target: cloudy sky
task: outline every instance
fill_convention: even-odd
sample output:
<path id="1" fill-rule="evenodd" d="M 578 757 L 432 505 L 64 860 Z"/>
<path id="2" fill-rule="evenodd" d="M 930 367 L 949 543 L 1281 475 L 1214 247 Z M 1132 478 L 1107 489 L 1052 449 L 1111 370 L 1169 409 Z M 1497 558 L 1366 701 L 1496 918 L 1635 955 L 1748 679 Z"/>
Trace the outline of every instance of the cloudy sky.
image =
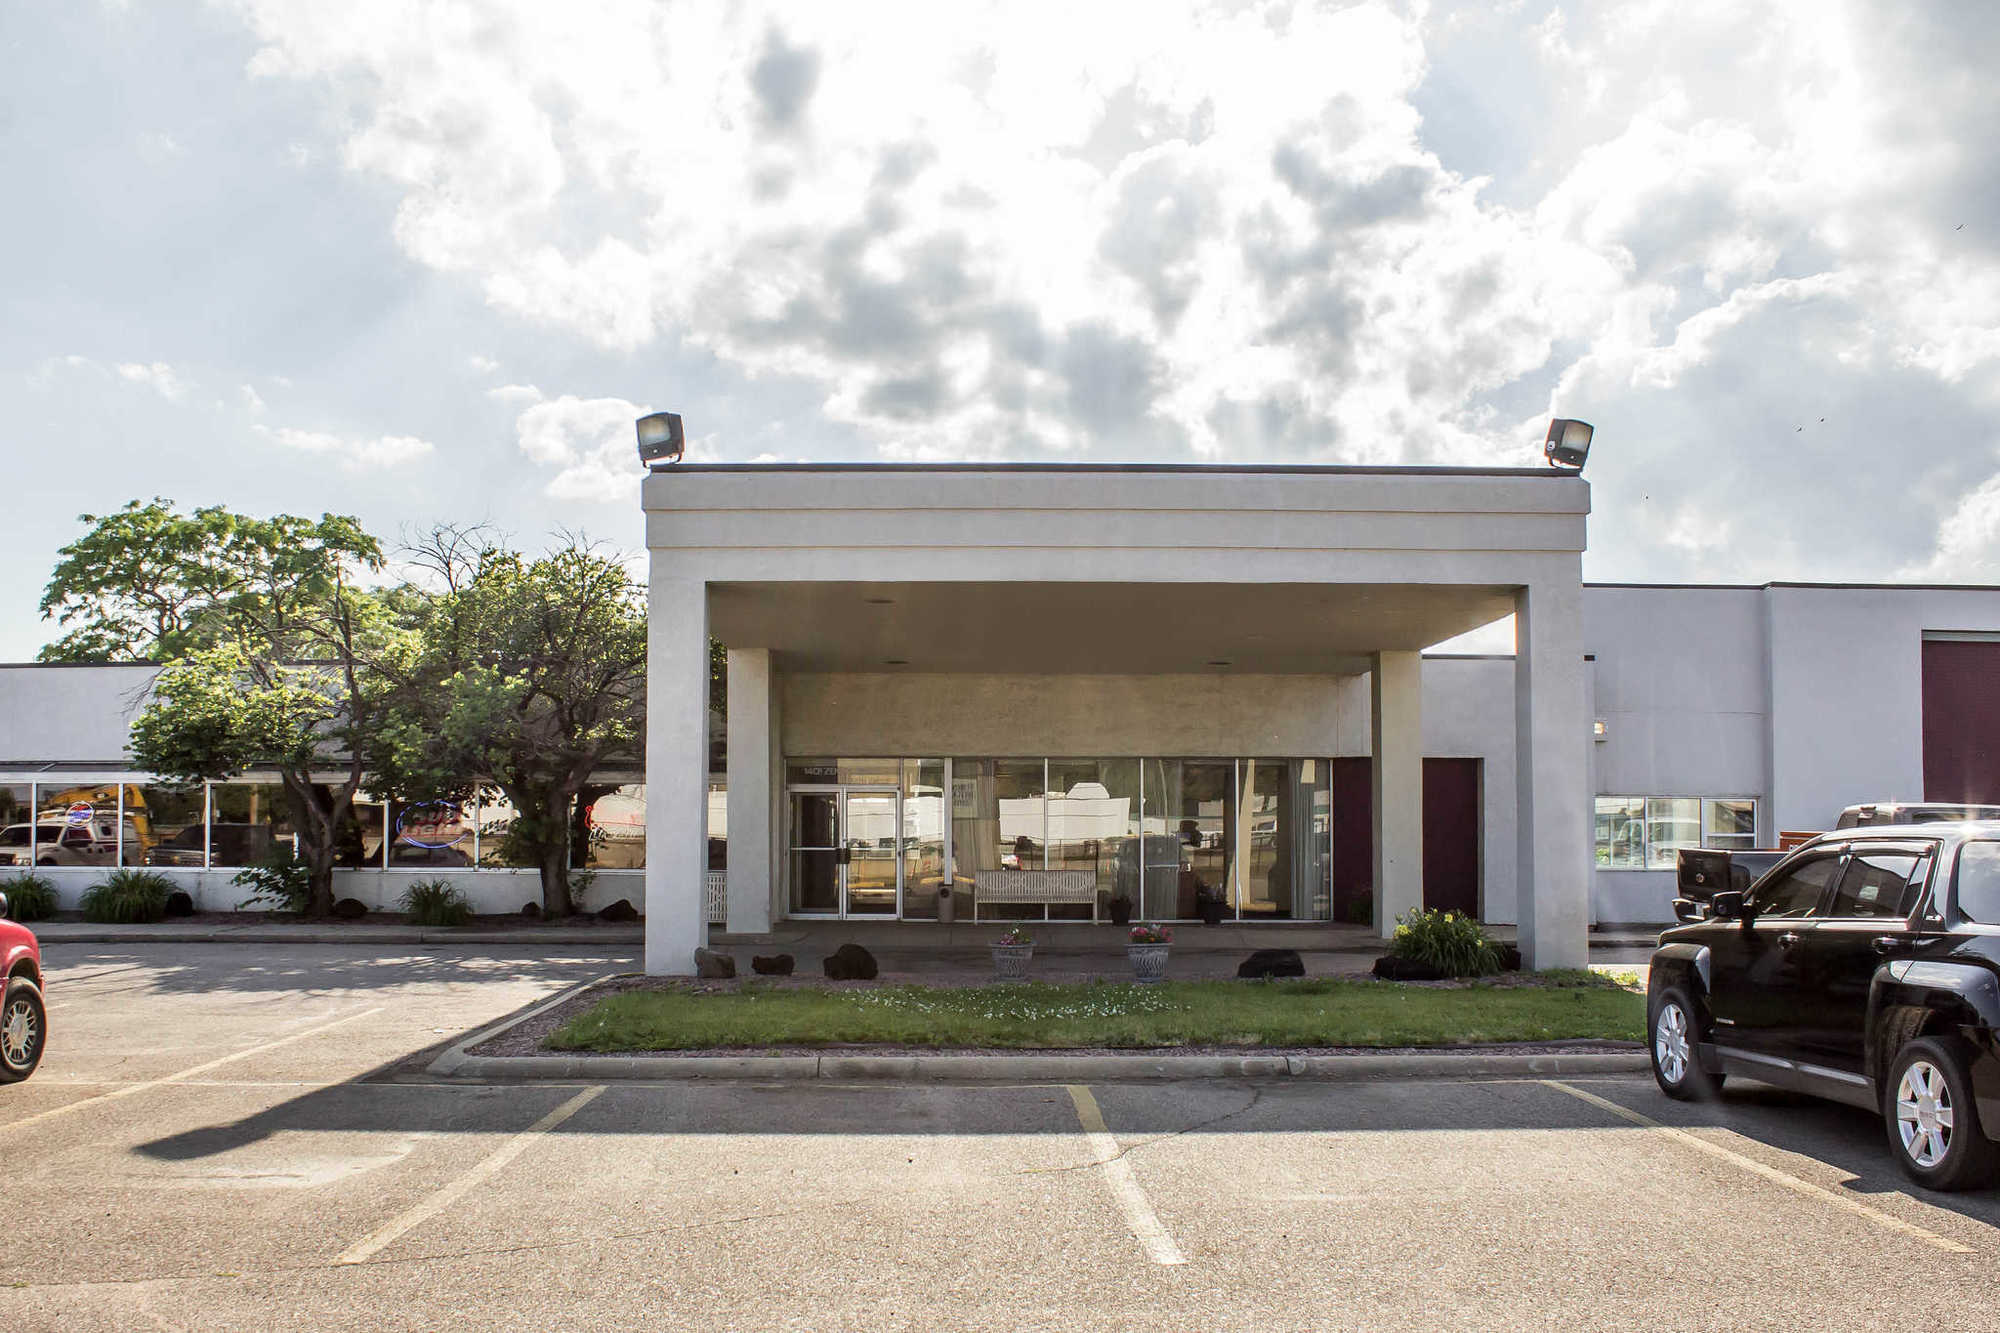
<path id="1" fill-rule="evenodd" d="M 684 412 L 694 459 L 999 459 L 1531 464 L 1551 412 L 1597 424 L 1589 578 L 1632 581 L 2000 580 L 2000 82 L 2000 7 L 1989 3 L 1297 3 L 695 4 L 384 0 L 22 0 L 0 12 L 1 397 L 14 499 L 0 528 L 0 660 L 25 660 L 52 634 L 34 604 L 77 514 L 155 495 L 264 512 L 355 512 L 384 536 L 438 520 L 489 521 L 531 542 L 558 525 L 640 547 L 631 419 L 652 407 Z"/>

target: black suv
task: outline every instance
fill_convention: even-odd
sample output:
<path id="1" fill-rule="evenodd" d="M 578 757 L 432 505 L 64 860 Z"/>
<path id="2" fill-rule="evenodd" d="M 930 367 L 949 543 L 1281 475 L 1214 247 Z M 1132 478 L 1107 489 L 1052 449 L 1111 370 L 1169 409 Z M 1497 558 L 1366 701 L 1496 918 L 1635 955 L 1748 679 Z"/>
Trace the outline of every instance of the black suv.
<path id="1" fill-rule="evenodd" d="M 1948 1191 L 1986 1184 L 2000 1163 L 2000 943 L 2000 821 L 1859 828 L 1822 835 L 1787 856 L 1747 889 L 1716 892 L 1707 918 L 1666 931 L 1652 959 L 1649 988 L 1649 1041 L 1656 1080 L 1668 1096 L 1683 1099 L 1712 1097 L 1730 1073 L 1848 1103 L 1883 1114 L 1892 1150 L 1906 1174 L 1927 1187 Z"/>

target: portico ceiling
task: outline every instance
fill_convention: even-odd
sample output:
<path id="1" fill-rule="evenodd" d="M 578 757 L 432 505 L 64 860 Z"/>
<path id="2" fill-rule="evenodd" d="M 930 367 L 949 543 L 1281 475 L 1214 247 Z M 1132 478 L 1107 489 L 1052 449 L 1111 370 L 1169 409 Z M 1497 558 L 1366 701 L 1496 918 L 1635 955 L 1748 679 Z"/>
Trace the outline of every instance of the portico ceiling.
<path id="1" fill-rule="evenodd" d="M 711 634 L 733 648 L 770 648 L 782 670 L 1130 674 L 1228 671 L 1257 674 L 1349 674 L 1367 671 L 1372 652 L 1422 649 L 1510 614 L 1514 607 L 1511 587 L 1434 584 L 940 583 L 711 583 L 709 605 Z"/>

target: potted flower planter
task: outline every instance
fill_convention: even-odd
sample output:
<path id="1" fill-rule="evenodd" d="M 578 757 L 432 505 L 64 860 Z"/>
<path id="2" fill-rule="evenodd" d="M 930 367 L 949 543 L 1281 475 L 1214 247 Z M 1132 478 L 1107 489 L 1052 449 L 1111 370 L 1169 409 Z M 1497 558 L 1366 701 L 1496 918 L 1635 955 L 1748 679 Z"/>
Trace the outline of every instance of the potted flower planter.
<path id="1" fill-rule="evenodd" d="M 1033 952 L 1033 939 L 1024 931 L 1017 928 L 1007 932 L 991 946 L 996 981 L 1005 982 L 1025 981 Z"/>
<path id="2" fill-rule="evenodd" d="M 1135 982 L 1142 984 L 1152 984 L 1164 980 L 1173 933 L 1169 927 L 1143 924 L 1132 928 L 1128 938 L 1127 953 Z"/>

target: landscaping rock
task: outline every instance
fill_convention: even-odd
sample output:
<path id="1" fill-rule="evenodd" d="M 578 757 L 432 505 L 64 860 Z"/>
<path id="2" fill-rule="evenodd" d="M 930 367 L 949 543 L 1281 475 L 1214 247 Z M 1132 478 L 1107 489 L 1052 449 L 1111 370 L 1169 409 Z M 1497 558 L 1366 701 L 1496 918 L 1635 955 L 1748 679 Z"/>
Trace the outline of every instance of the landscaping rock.
<path id="1" fill-rule="evenodd" d="M 531 901 L 524 904 L 519 913 L 521 917 L 531 920 L 539 920 L 542 915 L 541 904 Z"/>
<path id="2" fill-rule="evenodd" d="M 369 908 L 359 900 L 350 897 L 338 900 L 332 907 L 332 916 L 344 920 L 355 920 L 367 916 Z"/>
<path id="3" fill-rule="evenodd" d="M 621 898 L 597 912 L 598 919 L 605 922 L 626 923 L 636 921 L 640 915 L 628 900 Z"/>
<path id="4" fill-rule="evenodd" d="M 182 890 L 168 894 L 163 914 L 168 918 L 180 918 L 191 917 L 194 913 L 194 904 L 190 895 Z"/>
<path id="5" fill-rule="evenodd" d="M 1384 956 L 1377 959 L 1372 972 L 1379 979 L 1397 981 L 1432 981 L 1449 979 L 1445 972 L 1429 964 L 1415 960 Z"/>
<path id="6" fill-rule="evenodd" d="M 795 967 L 795 958 L 788 953 L 774 956 L 752 956 L 752 967 L 754 972 L 761 975 L 770 975 L 787 976 L 792 975 Z"/>
<path id="7" fill-rule="evenodd" d="M 1507 972 L 1516 972 L 1522 970 L 1523 960 L 1519 947 L 1513 944 L 1504 943 L 1499 945 L 1501 970 Z"/>
<path id="8" fill-rule="evenodd" d="M 706 949 L 697 949 L 695 953 L 696 975 L 702 979 L 734 979 L 738 972 L 733 956 Z"/>
<path id="9" fill-rule="evenodd" d="M 835 980 L 871 980 L 878 976 L 878 965 L 872 954 L 860 945 L 849 943 L 841 946 L 824 960 L 824 971 L 827 978 Z"/>
<path id="10" fill-rule="evenodd" d="M 1237 973 L 1238 978 L 1254 978 L 1267 979 L 1279 977 L 1305 977 L 1305 970 L 1302 959 L 1296 950 L 1284 949 L 1262 949 L 1254 952 L 1238 966 Z"/>

